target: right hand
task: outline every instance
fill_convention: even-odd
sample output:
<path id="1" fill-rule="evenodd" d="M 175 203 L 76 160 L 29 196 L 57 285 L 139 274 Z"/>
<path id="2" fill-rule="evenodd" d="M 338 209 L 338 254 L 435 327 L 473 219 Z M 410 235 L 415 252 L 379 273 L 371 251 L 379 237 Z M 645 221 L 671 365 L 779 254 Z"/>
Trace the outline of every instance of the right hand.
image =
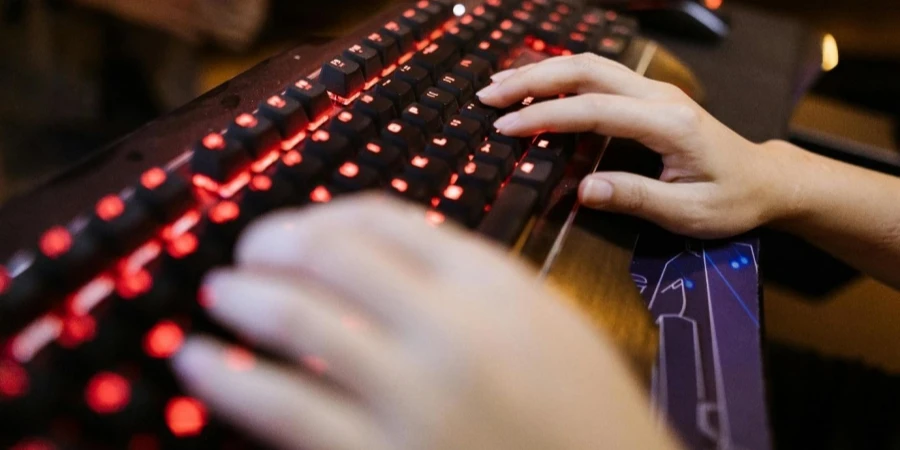
<path id="1" fill-rule="evenodd" d="M 506 136 L 529 136 L 544 132 L 589 132 L 635 140 L 661 154 L 665 168 L 659 180 L 628 173 L 599 172 L 586 177 L 579 191 L 581 202 L 589 207 L 634 215 L 652 221 L 673 232 L 700 238 L 720 238 L 739 234 L 791 214 L 794 194 L 791 168 L 797 155 L 788 144 L 775 142 L 759 145 L 745 139 L 719 122 L 676 87 L 642 77 L 619 63 L 591 54 L 553 58 L 534 64 L 496 74 L 492 85 L 477 94 L 486 105 L 502 108 L 529 96 L 548 97 L 573 93 L 577 95 L 536 104 L 501 118 L 494 125 Z"/>

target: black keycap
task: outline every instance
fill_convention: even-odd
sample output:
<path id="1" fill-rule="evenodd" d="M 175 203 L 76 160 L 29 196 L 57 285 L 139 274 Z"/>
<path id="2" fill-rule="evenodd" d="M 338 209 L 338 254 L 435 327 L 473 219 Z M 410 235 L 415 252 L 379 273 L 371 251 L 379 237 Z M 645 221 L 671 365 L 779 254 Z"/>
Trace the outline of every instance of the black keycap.
<path id="1" fill-rule="evenodd" d="M 440 191 L 449 183 L 451 176 L 451 168 L 442 160 L 425 156 L 413 156 L 410 161 L 405 167 L 404 173 L 411 178 L 422 182 L 426 184 L 436 192 Z"/>
<path id="2" fill-rule="evenodd" d="M 537 22 L 537 17 L 532 13 L 520 9 L 512 12 L 511 15 L 511 19 L 516 22 L 522 25 L 526 30 L 530 31 L 535 30 Z"/>
<path id="3" fill-rule="evenodd" d="M 203 226 L 205 230 L 204 239 L 212 239 L 224 246 L 228 248 L 232 247 L 240 234 L 249 223 L 252 218 L 250 214 L 242 210 L 239 204 L 230 200 L 226 200 L 220 202 L 213 206 L 207 211 Z"/>
<path id="4" fill-rule="evenodd" d="M 474 35 L 476 39 L 480 38 L 487 33 L 488 29 L 488 24 L 481 20 L 476 18 L 470 14 L 466 14 L 466 15 L 459 19 L 459 27 L 466 29 L 471 30 Z"/>
<path id="5" fill-rule="evenodd" d="M 305 111 L 299 101 L 286 96 L 274 95 L 259 104 L 259 114 L 272 122 L 278 131 L 282 139 L 288 139 L 293 137 L 299 133 L 305 131 L 309 123 L 309 119 Z"/>
<path id="6" fill-rule="evenodd" d="M 353 111 L 358 114 L 362 114 L 370 118 L 376 127 L 379 128 L 386 126 L 388 122 L 396 117 L 396 113 L 393 103 L 385 97 L 368 93 L 364 93 L 360 97 L 358 101 L 354 103 Z"/>
<path id="7" fill-rule="evenodd" d="M 227 138 L 237 140 L 250 154 L 251 158 L 256 159 L 269 154 L 273 151 L 279 151 L 281 144 L 281 137 L 273 122 L 264 117 L 254 115 L 247 112 L 236 117 L 229 126 L 227 132 Z"/>
<path id="8" fill-rule="evenodd" d="M 590 48 L 588 41 L 588 34 L 578 31 L 572 31 L 567 36 L 563 46 L 574 54 L 579 54 L 588 52 Z"/>
<path id="9" fill-rule="evenodd" d="M 606 27 L 606 11 L 599 8 L 592 8 L 585 11 L 581 16 L 581 22 L 588 26 L 598 28 L 596 29 L 601 29 Z M 578 31 L 587 32 L 584 30 L 580 30 Z"/>
<path id="10" fill-rule="evenodd" d="M 573 23 L 576 21 L 577 17 L 570 15 L 561 14 L 561 13 L 557 11 L 553 11 L 546 15 L 546 22 L 558 25 L 562 29 L 570 29 Z M 540 29 L 542 25 L 539 24 L 536 30 Z"/>
<path id="11" fill-rule="evenodd" d="M 475 32 L 472 29 L 455 25 L 447 29 L 441 40 L 441 42 L 456 48 L 458 53 L 461 55 L 471 50 L 475 44 L 476 38 Z"/>
<path id="12" fill-rule="evenodd" d="M 549 21 L 544 21 L 539 24 L 535 33 L 536 38 L 541 39 L 547 46 L 561 46 L 563 43 L 563 30 L 560 24 Z"/>
<path id="13" fill-rule="evenodd" d="M 435 190 L 427 184 L 406 175 L 400 175 L 391 179 L 388 188 L 388 192 L 399 197 L 421 205 L 430 205 L 432 199 L 436 194 Z"/>
<path id="14" fill-rule="evenodd" d="M 7 286 L 0 294 L 0 336 L 6 336 L 10 335 L 47 312 L 52 307 L 58 302 L 63 300 L 63 293 L 58 291 L 52 280 L 38 270 L 32 265 L 7 282 Z"/>
<path id="15" fill-rule="evenodd" d="M 629 40 L 637 34 L 639 28 L 639 24 L 635 18 L 619 15 L 614 20 L 607 23 L 607 30 L 614 36 L 624 37 Z"/>
<path id="16" fill-rule="evenodd" d="M 425 48 L 414 55 L 411 61 L 412 64 L 420 66 L 428 72 L 433 81 L 437 81 L 440 76 L 451 68 L 456 62 L 456 50 L 450 46 L 442 45 L 439 43 L 432 43 Z"/>
<path id="17" fill-rule="evenodd" d="M 417 10 L 413 8 L 409 8 L 402 13 L 400 18 L 400 22 L 411 30 L 412 34 L 416 41 L 421 41 L 426 39 L 430 33 L 432 28 L 432 21 L 429 15 L 422 11 Z"/>
<path id="18" fill-rule="evenodd" d="M 357 192 L 377 187 L 380 183 L 381 178 L 377 171 L 367 166 L 358 164 L 356 161 L 348 161 L 341 165 L 332 176 L 332 187 L 342 193 L 346 193 Z"/>
<path id="19" fill-rule="evenodd" d="M 513 38 L 517 42 L 522 42 L 527 34 L 526 28 L 521 23 L 508 19 L 504 19 L 501 23 L 499 28 L 505 33 Z"/>
<path id="20" fill-rule="evenodd" d="M 415 38 L 411 29 L 407 25 L 394 21 L 386 23 L 383 29 L 383 33 L 394 38 L 402 55 L 415 49 Z"/>
<path id="21" fill-rule="evenodd" d="M 499 169 L 495 166 L 483 162 L 471 161 L 465 164 L 460 172 L 456 184 L 472 189 L 475 189 L 483 193 L 487 199 L 492 200 L 496 195 L 502 181 L 502 178 Z"/>
<path id="22" fill-rule="evenodd" d="M 485 195 L 478 190 L 456 185 L 451 185 L 444 189 L 441 195 L 437 210 L 449 217 L 458 221 L 468 227 L 475 227 L 483 216 L 486 203 Z"/>
<path id="23" fill-rule="evenodd" d="M 443 122 L 438 112 L 434 109 L 422 105 L 418 103 L 413 103 L 404 110 L 401 117 L 403 121 L 419 129 L 425 135 L 440 132 Z"/>
<path id="24" fill-rule="evenodd" d="M 397 120 L 393 120 L 382 132 L 381 137 L 389 143 L 395 146 L 403 153 L 404 157 L 420 154 L 424 150 L 425 142 L 425 138 L 420 130 L 404 122 Z"/>
<path id="25" fill-rule="evenodd" d="M 478 228 L 479 233 L 507 247 L 512 247 L 517 242 L 532 216 L 538 202 L 539 196 L 536 190 L 527 186 L 516 184 L 509 184 L 501 190 L 491 209 L 484 218 Z"/>
<path id="26" fill-rule="evenodd" d="M 511 10 L 516 3 L 516 2 L 509 0 L 485 0 L 484 7 L 498 15 L 503 15 Z"/>
<path id="27" fill-rule="evenodd" d="M 454 96 L 443 90 L 432 87 L 427 90 L 421 97 L 420 101 L 423 105 L 434 109 L 438 111 L 443 121 L 447 121 L 456 113 L 459 108 L 459 104 Z"/>
<path id="28" fill-rule="evenodd" d="M 324 114 L 330 111 L 332 107 L 332 102 L 327 93 L 326 87 L 320 83 L 314 83 L 302 78 L 287 88 L 285 95 L 300 102 L 310 121 L 316 121 Z"/>
<path id="29" fill-rule="evenodd" d="M 110 249 L 113 254 L 123 255 L 135 249 L 153 236 L 157 228 L 157 224 L 146 207 L 141 203 L 132 199 L 124 202 L 118 195 L 109 195 L 99 200 L 96 204 L 87 229 L 92 233 L 99 237 L 103 246 Z"/>
<path id="30" fill-rule="evenodd" d="M 114 257 L 122 254 L 110 247 L 102 237 L 93 230 L 84 230 L 73 232 L 63 227 L 54 227 L 44 233 L 41 237 L 33 266 L 38 271 L 53 280 L 53 289 L 68 290 L 82 285 L 113 262 Z"/>
<path id="31" fill-rule="evenodd" d="M 384 66 L 378 53 L 377 50 L 364 45 L 355 44 L 343 52 L 343 56 L 349 60 L 355 62 L 361 67 L 363 74 L 365 80 L 369 80 L 374 78 L 380 76 Z"/>
<path id="32" fill-rule="evenodd" d="M 147 170 L 141 176 L 135 192 L 135 197 L 146 205 L 150 212 L 158 222 L 168 223 L 184 214 L 194 202 L 189 183 L 182 177 L 175 173 L 169 173 L 161 168 L 156 167 Z"/>
<path id="33" fill-rule="evenodd" d="M 454 171 L 459 167 L 461 162 L 468 157 L 470 151 L 465 142 L 461 140 L 441 134 L 437 134 L 429 140 L 425 150 L 425 155 L 432 158 L 436 158 L 444 161 Z"/>
<path id="34" fill-rule="evenodd" d="M 475 18 L 480 19 L 486 23 L 491 24 L 496 23 L 498 19 L 497 14 L 483 5 L 479 5 L 472 9 L 472 14 Z"/>
<path id="35" fill-rule="evenodd" d="M 513 48 L 519 45 L 519 42 L 499 29 L 494 29 L 489 35 L 490 40 L 494 45 L 494 49 L 498 51 L 503 55 L 509 55 Z"/>
<path id="36" fill-rule="evenodd" d="M 250 164 L 250 156 L 238 142 L 232 139 L 227 139 L 219 133 L 210 133 L 195 145 L 191 161 L 192 173 L 206 176 L 216 182 L 223 183 L 231 179 Z"/>
<path id="37" fill-rule="evenodd" d="M 499 70 L 502 61 L 506 58 L 506 54 L 503 53 L 496 41 L 490 40 L 481 40 L 475 47 L 472 52 L 475 55 L 489 62 L 494 70 Z"/>
<path id="38" fill-rule="evenodd" d="M 617 60 L 623 55 L 627 48 L 629 42 L 625 37 L 610 35 L 606 35 L 597 40 L 594 50 L 598 55 L 611 59 Z"/>
<path id="39" fill-rule="evenodd" d="M 334 134 L 338 134 L 342 135 L 348 139 L 354 148 L 358 148 L 370 139 L 376 137 L 376 129 L 372 120 L 364 114 L 357 114 L 348 110 L 342 110 L 333 119 L 329 127 L 329 131 Z"/>
<path id="40" fill-rule="evenodd" d="M 562 165 L 565 161 L 575 150 L 575 135 L 569 134 L 557 134 L 547 133 L 538 136 L 528 150 L 527 156 L 539 159 L 546 160 Z"/>
<path id="41" fill-rule="evenodd" d="M 505 144 L 511 148 L 516 159 L 520 158 L 524 150 L 523 140 L 522 138 L 507 136 L 502 134 L 497 130 L 493 130 L 489 136 L 489 140 Z"/>
<path id="42" fill-rule="evenodd" d="M 471 82 L 459 75 L 448 73 L 446 73 L 438 79 L 437 87 L 445 91 L 450 93 L 456 97 L 458 104 L 462 105 L 470 101 L 474 96 L 474 89 Z"/>
<path id="43" fill-rule="evenodd" d="M 478 100 L 467 103 L 461 110 L 460 115 L 476 120 L 487 130 L 492 128 L 494 123 L 499 117 L 497 110 L 482 104 Z"/>
<path id="44" fill-rule="evenodd" d="M 23 365 L 11 359 L 3 358 L 0 362 L 0 377 L 4 382 L 4 388 L 0 394 L 0 418 L 3 422 L 4 432 L 9 431 L 12 433 L 4 436 L 8 439 L 12 435 L 19 436 L 23 433 L 45 431 L 49 423 L 63 407 L 65 378 L 61 379 L 59 371 L 52 370 L 52 363 L 35 364 L 33 361 Z M 17 449 L 68 448 L 51 446 L 52 444 L 21 442 L 19 444 L 4 448 Z M 10 440 L 5 440 L 6 444 L 11 444 Z"/>
<path id="45" fill-rule="evenodd" d="M 539 194 L 539 198 L 540 204 L 544 202 L 548 194 L 556 182 L 558 177 L 557 170 L 552 162 L 525 157 L 518 165 L 512 175 L 511 182 L 528 186 L 536 190 Z"/>
<path id="46" fill-rule="evenodd" d="M 375 86 L 375 93 L 388 99 L 393 103 L 395 110 L 398 114 L 408 105 L 416 101 L 416 95 L 412 88 L 408 83 L 392 78 L 388 78 L 381 81 Z"/>
<path id="47" fill-rule="evenodd" d="M 243 209 L 259 214 L 265 213 L 288 205 L 294 196 L 290 182 L 273 174 L 278 170 L 274 168 L 267 174 L 260 174 L 254 175 L 244 193 L 241 204 Z"/>
<path id="48" fill-rule="evenodd" d="M 408 83 L 413 88 L 416 98 L 420 98 L 427 89 L 433 85 L 433 81 L 428 71 L 421 66 L 409 63 L 400 65 L 394 73 L 393 77 L 401 81 Z"/>
<path id="49" fill-rule="evenodd" d="M 455 115 L 446 123 L 443 130 L 446 135 L 462 140 L 468 147 L 473 149 L 480 144 L 484 137 L 484 129 L 478 121 L 459 115 Z"/>
<path id="50" fill-rule="evenodd" d="M 396 62 L 400 56 L 400 49 L 395 38 L 381 31 L 369 34 L 364 40 L 364 44 L 377 52 L 380 58 L 383 67 L 388 67 Z"/>
<path id="51" fill-rule="evenodd" d="M 453 73 L 467 80 L 471 83 L 473 90 L 479 90 L 490 84 L 490 77 L 494 74 L 490 62 L 474 55 L 465 55 L 452 69 Z M 463 105 L 465 102 L 461 102 Z"/>
<path id="52" fill-rule="evenodd" d="M 379 172 L 382 178 L 386 179 L 392 174 L 400 170 L 404 161 L 403 155 L 398 148 L 380 139 L 373 139 L 364 145 L 360 151 L 357 158 L 359 163 L 372 168 Z"/>
<path id="53" fill-rule="evenodd" d="M 364 87 L 365 79 L 362 68 L 355 62 L 343 56 L 335 56 L 330 60 L 323 64 L 319 79 L 328 91 L 345 98 L 350 97 Z"/>
<path id="54" fill-rule="evenodd" d="M 350 141 L 342 135 L 333 133 L 323 130 L 318 130 L 305 142 L 302 153 L 315 156 L 323 161 L 327 167 L 335 167 L 354 153 L 354 147 Z"/>
<path id="55" fill-rule="evenodd" d="M 294 194 L 293 201 L 297 203 L 306 201 L 306 194 L 323 181 L 327 173 L 324 163 L 318 158 L 310 154 L 303 154 L 296 150 L 291 150 L 284 154 L 275 169 L 275 177 L 287 181 L 292 187 Z"/>
<path id="56" fill-rule="evenodd" d="M 480 145 L 475 151 L 474 158 L 475 162 L 482 162 L 497 167 L 501 177 L 506 178 L 512 171 L 515 165 L 516 157 L 512 148 L 505 144 L 489 140 Z"/>
<path id="57" fill-rule="evenodd" d="M 428 0 L 421 0 L 416 3 L 416 8 L 430 15 L 434 19 L 435 23 L 446 21 L 452 14 L 451 6 Z"/>

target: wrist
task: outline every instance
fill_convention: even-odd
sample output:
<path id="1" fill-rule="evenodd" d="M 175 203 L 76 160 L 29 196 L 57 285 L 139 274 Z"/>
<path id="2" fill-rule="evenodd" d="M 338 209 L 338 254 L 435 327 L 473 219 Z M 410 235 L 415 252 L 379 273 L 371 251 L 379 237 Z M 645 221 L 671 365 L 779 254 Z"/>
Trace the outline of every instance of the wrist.
<path id="1" fill-rule="evenodd" d="M 814 209 L 815 186 L 816 180 L 821 179 L 828 170 L 823 163 L 823 159 L 803 149 L 785 141 L 773 140 L 759 145 L 761 156 L 767 162 L 764 169 L 766 183 L 770 186 L 770 195 L 765 204 L 764 225 L 786 230 L 810 215 Z"/>

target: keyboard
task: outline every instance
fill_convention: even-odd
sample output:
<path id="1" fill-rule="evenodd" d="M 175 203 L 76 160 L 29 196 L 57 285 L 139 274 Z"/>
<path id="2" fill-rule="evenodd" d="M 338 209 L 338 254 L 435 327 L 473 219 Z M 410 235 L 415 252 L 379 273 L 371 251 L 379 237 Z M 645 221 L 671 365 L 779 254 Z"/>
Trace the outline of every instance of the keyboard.
<path id="1" fill-rule="evenodd" d="M 479 103 L 474 93 L 488 85 L 493 73 L 553 56 L 593 52 L 644 71 L 650 42 L 639 36 L 636 21 L 619 13 L 552 0 L 490 0 L 470 8 L 445 0 L 424 0 L 389 8 L 346 37 L 315 48 L 301 47 L 276 56 L 189 104 L 139 130 L 38 189 L 10 201 L 0 211 L 0 443 L 15 449 L 54 448 L 142 449 L 171 448 L 260 448 L 211 416 L 204 403 L 184 393 L 168 369 L 168 359 L 177 352 L 188 333 L 206 333 L 236 340 L 206 316 L 199 286 L 205 271 L 231 262 L 233 248 L 242 230 L 254 219 L 279 208 L 321 204 L 362 191 L 379 191 L 422 206 L 422 220 L 438 226 L 454 223 L 540 262 L 564 234 L 568 215 L 576 206 L 571 196 L 582 177 L 594 171 L 611 140 L 601 137 L 546 133 L 526 139 L 504 136 L 491 126 L 499 116 L 547 99 L 529 98 L 502 111 Z"/>

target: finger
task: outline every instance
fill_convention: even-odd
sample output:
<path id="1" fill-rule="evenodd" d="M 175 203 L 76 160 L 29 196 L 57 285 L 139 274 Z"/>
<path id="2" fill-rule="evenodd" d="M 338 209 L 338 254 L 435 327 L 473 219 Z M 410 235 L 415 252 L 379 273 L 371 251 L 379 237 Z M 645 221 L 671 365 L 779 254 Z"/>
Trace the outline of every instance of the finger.
<path id="1" fill-rule="evenodd" d="M 280 448 L 329 449 L 354 450 L 362 448 L 388 449 L 384 438 L 359 405 L 301 374 L 246 355 L 236 358 L 232 350 L 212 341 L 201 339 L 189 341 L 174 360 L 174 367 L 189 392 L 206 402 L 220 416 L 264 441 Z"/>
<path id="2" fill-rule="evenodd" d="M 685 127 L 691 126 L 682 105 L 614 95 L 594 94 L 587 94 L 542 102 L 505 116 L 495 122 L 495 126 L 502 134 L 510 136 L 530 136 L 547 131 L 564 133 L 573 132 L 589 132 L 616 137 L 634 139 L 661 153 L 665 154 L 677 144 L 676 138 L 686 132 Z"/>
<path id="3" fill-rule="evenodd" d="M 681 232 L 698 220 L 697 207 L 701 204 L 698 185 L 691 184 L 668 183 L 634 174 L 615 172 L 598 172 L 585 178 L 580 185 L 579 196 L 581 203 L 590 208 L 628 214 L 648 220 L 673 231 Z"/>
<path id="4" fill-rule="evenodd" d="M 371 324 L 363 314 L 343 308 L 340 300 L 311 283 L 272 273 L 255 273 L 246 271 L 218 271 L 206 278 L 204 288 L 211 298 L 210 313 L 218 320 L 231 327 L 254 342 L 295 361 L 317 361 L 320 370 L 327 369 L 327 375 L 341 385 L 364 395 L 381 391 L 389 385 L 398 364 L 393 349 L 375 324 Z"/>
<path id="5" fill-rule="evenodd" d="M 641 98 L 650 98 L 656 95 L 654 91 L 655 87 L 649 80 L 622 66 L 616 66 L 614 62 L 592 55 L 573 56 L 552 58 L 529 67 L 517 70 L 498 83 L 494 83 L 478 93 L 479 99 L 486 104 L 497 107 L 505 107 L 526 97 L 552 97 L 560 94 L 605 93 Z"/>

